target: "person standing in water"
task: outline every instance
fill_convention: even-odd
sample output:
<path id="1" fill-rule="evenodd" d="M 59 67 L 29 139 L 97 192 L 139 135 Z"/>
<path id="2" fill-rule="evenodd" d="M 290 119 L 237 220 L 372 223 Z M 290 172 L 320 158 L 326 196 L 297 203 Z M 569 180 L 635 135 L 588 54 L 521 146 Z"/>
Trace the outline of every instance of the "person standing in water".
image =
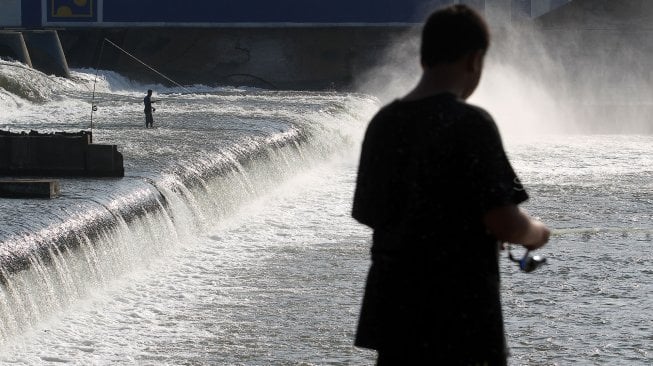
<path id="1" fill-rule="evenodd" d="M 144 98 L 144 106 L 145 120 L 146 128 L 151 127 L 153 127 L 153 122 L 154 122 L 152 113 L 156 110 L 152 105 L 152 104 L 156 102 L 151 100 L 152 92 L 151 88 L 147 91 L 147 95 Z"/>
<path id="2" fill-rule="evenodd" d="M 372 260 L 367 279 L 355 342 L 356 346 L 378 350 L 378 365 L 507 365 L 507 353 L 500 299 L 498 256 L 503 242 L 520 244 L 530 250 L 538 249 L 547 243 L 551 231 L 543 224 L 533 219 L 517 206 L 529 198 L 506 157 L 498 130 L 491 116 L 481 108 L 465 103 L 478 85 L 490 39 L 487 25 L 478 13 L 465 5 L 455 5 L 432 13 L 423 27 L 421 50 L 422 78 L 411 92 L 381 109 L 368 125 L 362 148 L 352 211 L 353 218 L 373 229 Z"/>

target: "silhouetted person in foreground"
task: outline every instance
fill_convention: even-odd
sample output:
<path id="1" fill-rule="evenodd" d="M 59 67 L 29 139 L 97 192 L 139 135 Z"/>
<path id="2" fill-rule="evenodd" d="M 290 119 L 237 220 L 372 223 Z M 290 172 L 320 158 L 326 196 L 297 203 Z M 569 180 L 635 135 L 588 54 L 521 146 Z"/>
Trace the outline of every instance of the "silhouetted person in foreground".
<path id="1" fill-rule="evenodd" d="M 151 98 L 152 94 L 152 90 L 148 90 L 147 93 L 146 97 L 144 97 L 144 104 L 145 108 L 144 109 L 146 125 L 146 128 L 151 127 L 153 127 L 153 122 L 154 122 L 152 113 L 156 110 L 152 105 L 156 101 L 152 101 Z"/>
<path id="2" fill-rule="evenodd" d="M 484 57 L 489 46 L 489 33 L 485 22 L 476 12 L 463 5 L 456 5 L 433 13 L 424 26 L 421 51 L 422 78 L 411 92 L 381 109 L 369 124 L 363 144 L 353 207 L 353 217 L 373 229 L 372 262 L 369 272 L 355 342 L 357 346 L 378 350 L 378 365 L 507 365 L 507 353 L 500 302 L 498 256 L 502 242 L 518 243 L 533 251 L 547 243 L 550 233 L 543 224 L 531 218 L 516 206 L 528 198 L 507 158 L 495 123 L 487 111 L 464 102 L 477 87 L 483 67 Z"/>

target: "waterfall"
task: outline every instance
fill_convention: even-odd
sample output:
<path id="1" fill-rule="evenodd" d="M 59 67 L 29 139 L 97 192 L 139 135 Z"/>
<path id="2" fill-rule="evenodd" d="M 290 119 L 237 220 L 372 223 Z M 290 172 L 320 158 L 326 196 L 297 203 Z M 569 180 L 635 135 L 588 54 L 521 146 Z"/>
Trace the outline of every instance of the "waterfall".
<path id="1" fill-rule="evenodd" d="M 302 133 L 293 133 L 268 139 L 264 145 L 252 141 L 230 146 L 213 154 L 200 157 L 157 179 L 130 177 L 141 181 L 140 187 L 126 194 L 121 194 L 107 201 L 79 198 L 86 209 L 37 231 L 12 236 L 0 244 L 0 343 L 35 325 L 93 291 L 106 286 L 126 272 L 138 269 L 176 249 L 189 245 L 210 226 L 215 224 L 238 208 L 242 203 L 265 192 L 266 188 L 278 183 L 305 165 L 322 159 L 331 147 L 322 145 L 317 146 Z"/>

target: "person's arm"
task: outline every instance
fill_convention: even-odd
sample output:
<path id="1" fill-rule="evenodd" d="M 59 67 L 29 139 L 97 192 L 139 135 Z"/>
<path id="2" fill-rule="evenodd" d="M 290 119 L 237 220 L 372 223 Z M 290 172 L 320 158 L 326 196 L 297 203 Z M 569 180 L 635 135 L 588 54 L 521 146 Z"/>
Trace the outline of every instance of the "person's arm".
<path id="1" fill-rule="evenodd" d="M 361 223 L 375 229 L 390 219 L 397 210 L 393 205 L 395 201 L 393 198 L 396 194 L 392 181 L 398 178 L 396 174 L 397 158 L 392 156 L 396 142 L 395 136 L 397 132 L 391 131 L 392 126 L 388 121 L 389 117 L 383 109 L 373 119 L 368 126 L 362 146 L 352 210 L 352 216 Z"/>
<path id="2" fill-rule="evenodd" d="M 534 250 L 543 246 L 548 242 L 550 234 L 550 230 L 542 223 L 530 217 L 523 211 L 519 209 L 517 205 L 511 204 L 490 209 L 483 217 L 483 221 L 487 229 L 499 240 L 504 242 L 520 244 L 530 250 Z"/>

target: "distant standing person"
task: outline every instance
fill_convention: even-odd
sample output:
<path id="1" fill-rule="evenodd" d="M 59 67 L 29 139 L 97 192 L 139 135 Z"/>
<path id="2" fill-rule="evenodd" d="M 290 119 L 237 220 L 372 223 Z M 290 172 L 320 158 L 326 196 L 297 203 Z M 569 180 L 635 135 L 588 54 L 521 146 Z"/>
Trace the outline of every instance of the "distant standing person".
<path id="1" fill-rule="evenodd" d="M 363 143 L 352 212 L 354 218 L 373 229 L 372 261 L 367 280 L 355 344 L 378 351 L 378 365 L 470 365 L 503 366 L 508 363 L 500 299 L 498 255 L 503 242 L 520 244 L 531 250 L 542 247 L 548 240 L 550 232 L 542 223 L 533 219 L 517 206 L 529 198 L 506 157 L 498 130 L 492 118 L 486 111 L 465 102 L 478 85 L 490 39 L 486 23 L 475 11 L 465 5 L 456 5 L 434 12 L 423 27 L 421 51 L 422 77 L 416 87 L 405 96 L 382 108 L 369 124 Z"/>
<path id="2" fill-rule="evenodd" d="M 145 116 L 146 128 L 151 127 L 153 127 L 153 122 L 154 122 L 152 113 L 156 110 L 152 105 L 152 104 L 156 102 L 151 100 L 152 92 L 151 88 L 147 91 L 147 95 L 144 98 L 144 110 Z"/>

